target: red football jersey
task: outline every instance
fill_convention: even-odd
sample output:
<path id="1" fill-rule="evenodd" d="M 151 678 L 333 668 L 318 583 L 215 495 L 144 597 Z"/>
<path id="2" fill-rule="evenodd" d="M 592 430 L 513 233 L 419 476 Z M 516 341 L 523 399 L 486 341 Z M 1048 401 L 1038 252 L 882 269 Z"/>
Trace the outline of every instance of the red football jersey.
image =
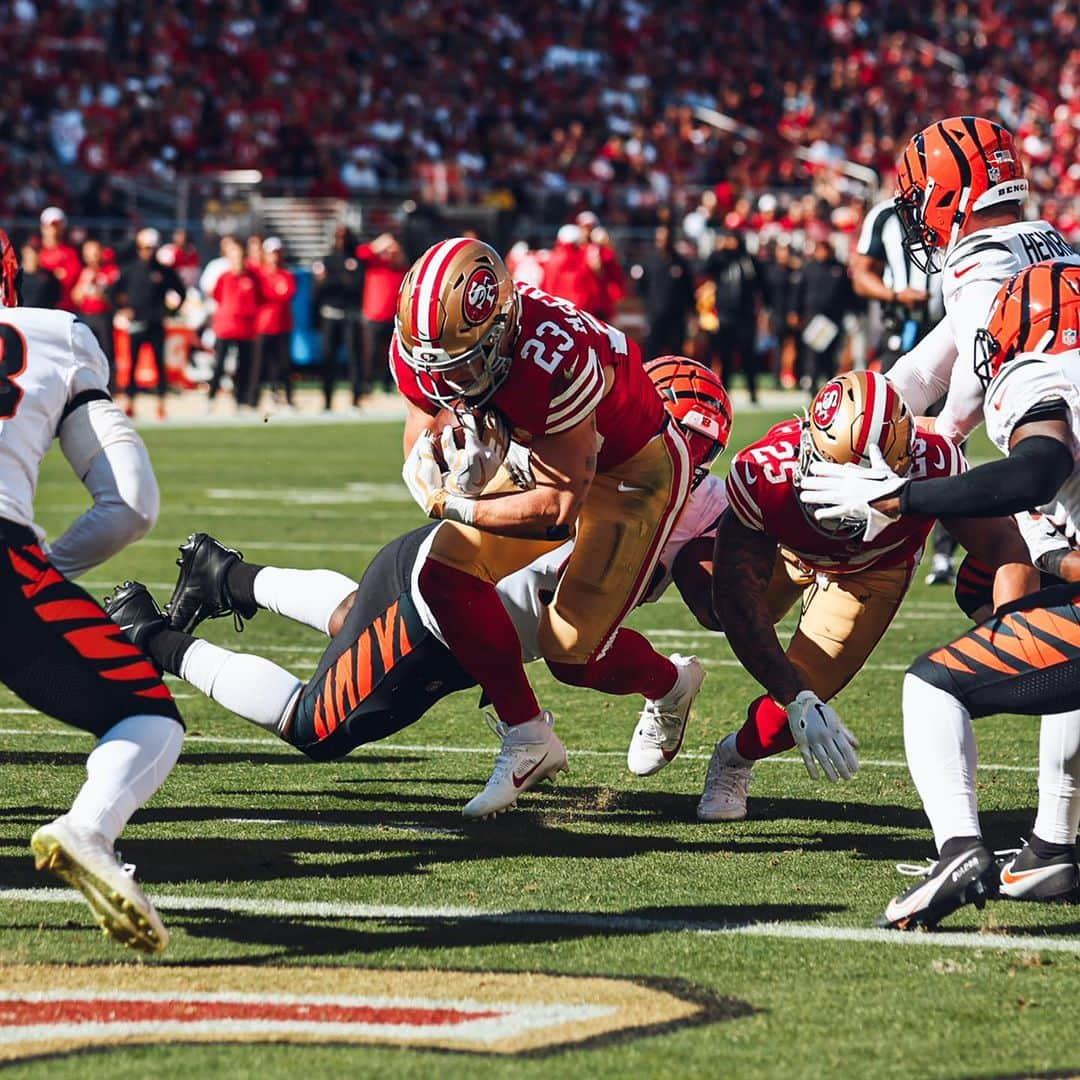
<path id="1" fill-rule="evenodd" d="M 595 412 L 600 444 L 598 471 L 610 470 L 634 455 L 663 428 L 666 414 L 661 399 L 643 367 L 639 349 L 622 332 L 535 287 L 515 282 L 521 301 L 521 313 L 508 376 L 490 400 L 515 429 L 515 437 L 527 442 L 532 437 L 566 431 Z M 432 416 L 440 410 L 422 391 L 411 368 L 407 365 L 396 332 L 390 348 L 390 367 L 401 394 Z"/>
<path id="2" fill-rule="evenodd" d="M 794 419 L 774 426 L 763 438 L 741 451 L 733 461 L 727 479 L 727 492 L 732 510 L 745 527 L 770 535 L 812 569 L 835 574 L 852 573 L 873 567 L 880 569 L 916 560 L 935 521 L 923 515 L 906 515 L 868 542 L 855 538 L 838 537 L 821 531 L 813 522 L 810 509 L 802 505 L 793 479 L 798 467 L 801 422 Z M 967 466 L 961 453 L 950 440 L 931 432 L 917 432 L 911 480 L 951 476 L 963 472 Z"/>

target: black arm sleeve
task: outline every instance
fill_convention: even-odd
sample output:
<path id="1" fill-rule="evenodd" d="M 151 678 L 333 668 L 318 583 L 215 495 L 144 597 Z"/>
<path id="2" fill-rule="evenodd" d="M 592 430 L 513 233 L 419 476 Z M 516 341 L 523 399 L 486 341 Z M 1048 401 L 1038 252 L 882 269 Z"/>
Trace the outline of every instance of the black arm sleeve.
<path id="1" fill-rule="evenodd" d="M 916 513 L 934 517 L 995 517 L 1009 515 L 1050 502 L 1073 470 L 1074 460 L 1068 448 L 1053 437 L 1039 435 L 1025 438 L 1018 442 L 1007 458 L 979 466 L 960 476 L 924 480 L 908 484 L 900 494 L 901 513 Z"/>

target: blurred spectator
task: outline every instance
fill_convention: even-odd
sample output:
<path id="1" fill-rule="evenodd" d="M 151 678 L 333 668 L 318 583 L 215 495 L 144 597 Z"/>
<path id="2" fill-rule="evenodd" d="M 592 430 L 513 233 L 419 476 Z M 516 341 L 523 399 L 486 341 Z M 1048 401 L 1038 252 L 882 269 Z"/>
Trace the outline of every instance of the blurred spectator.
<path id="1" fill-rule="evenodd" d="M 230 265 L 230 251 L 233 246 L 242 246 L 239 240 L 234 234 L 226 233 L 219 239 L 219 255 L 206 264 L 198 280 L 198 287 L 203 296 L 212 301 L 215 286 L 219 277 Z"/>
<path id="2" fill-rule="evenodd" d="M 76 249 L 65 241 L 67 221 L 66 213 L 58 207 L 47 207 L 40 215 L 41 239 L 40 266 L 54 275 L 59 283 L 61 291 L 60 300 L 56 306 L 69 311 L 75 310 L 71 294 L 82 267 L 82 262 Z"/>
<path id="3" fill-rule="evenodd" d="M 252 405 L 257 404 L 260 388 L 264 384 L 270 387 L 277 400 L 283 400 L 289 408 L 293 407 L 291 339 L 293 326 L 292 303 L 297 288 L 295 276 L 284 267 L 284 253 L 282 241 L 276 237 L 269 237 L 263 242 L 264 262 L 260 274 L 262 296 L 255 323 L 257 337 L 252 382 Z"/>
<path id="4" fill-rule="evenodd" d="M 33 244 L 25 244 L 21 251 L 21 263 L 22 275 L 20 281 L 20 294 L 22 306 L 55 309 L 61 297 L 61 287 L 54 274 L 40 266 L 40 252 Z"/>
<path id="5" fill-rule="evenodd" d="M 176 313 L 183 302 L 184 284 L 172 268 L 161 265 L 156 257 L 160 242 L 160 234 L 154 228 L 144 228 L 136 234 L 136 258 L 122 267 L 107 294 L 115 305 L 129 335 L 131 359 L 125 386 L 119 388 L 119 393 L 128 395 L 128 415 L 134 415 L 136 389 L 135 374 L 140 351 L 145 344 L 149 348 L 157 375 L 157 417 L 164 420 L 166 413 L 165 399 L 168 387 L 165 353 L 165 318 Z"/>
<path id="6" fill-rule="evenodd" d="M 251 269 L 257 271 L 261 268 L 264 263 L 263 237 L 257 233 L 253 233 L 248 238 L 246 242 L 246 254 L 245 261 L 247 266 Z"/>
<path id="7" fill-rule="evenodd" d="M 545 268 L 550 252 L 540 248 L 537 244 L 521 239 L 512 245 L 506 256 L 506 264 L 512 278 L 516 281 L 542 288 Z"/>
<path id="8" fill-rule="evenodd" d="M 843 342 L 843 325 L 845 316 L 853 309 L 854 297 L 846 268 L 838 261 L 828 240 L 819 240 L 814 246 L 812 257 L 804 265 L 796 296 L 796 308 L 802 315 L 805 323 L 800 358 L 799 384 L 801 388 L 813 393 L 836 372 L 836 360 Z"/>
<path id="9" fill-rule="evenodd" d="M 581 309 L 595 314 L 598 307 L 605 307 L 600 281 L 598 260 L 591 265 L 585 249 L 585 238 L 581 226 L 574 224 L 565 224 L 559 229 L 555 245 L 545 264 L 542 287 L 544 291 L 568 301 Z"/>
<path id="10" fill-rule="evenodd" d="M 171 242 L 163 245 L 159 252 L 159 261 L 175 270 L 188 289 L 194 287 L 198 281 L 201 262 L 198 250 L 192 242 L 186 229 L 179 228 L 173 231 Z"/>
<path id="11" fill-rule="evenodd" d="M 90 327 L 109 361 L 109 390 L 115 389 L 115 346 L 113 322 L 113 305 L 109 295 L 109 290 L 119 276 L 119 270 L 113 261 L 106 261 L 103 246 L 97 239 L 89 239 L 82 244 L 82 260 L 84 264 L 72 292 L 72 299 L 75 309 L 81 320 Z"/>
<path id="12" fill-rule="evenodd" d="M 232 359 L 232 380 L 234 397 L 238 407 L 254 405 L 252 380 L 256 319 L 262 297 L 259 275 L 246 264 L 245 248 L 236 241 L 227 245 L 225 254 L 228 264 L 213 286 L 214 308 L 212 327 L 216 338 L 214 370 L 208 386 L 208 402 L 214 402 L 228 361 Z"/>
<path id="13" fill-rule="evenodd" d="M 645 352 L 646 360 L 665 355 L 683 354 L 688 334 L 688 320 L 695 309 L 693 273 L 689 262 L 676 248 L 672 231 L 667 225 L 661 225 L 654 232 L 654 248 L 641 267 L 642 289 L 649 328 Z"/>
<path id="14" fill-rule="evenodd" d="M 333 250 L 313 265 L 315 311 L 321 334 L 321 356 L 323 391 L 326 411 L 330 411 L 341 350 L 345 351 L 347 375 L 355 406 L 363 391 L 360 360 L 361 343 L 361 302 L 364 284 L 364 267 L 356 256 L 354 240 L 345 225 L 339 225 L 335 230 Z"/>
<path id="15" fill-rule="evenodd" d="M 627 295 L 626 277 L 615 249 L 607 230 L 595 223 L 590 229 L 585 247 L 586 263 L 597 278 L 598 294 L 591 312 L 605 321 L 613 321 L 619 304 Z"/>
<path id="16" fill-rule="evenodd" d="M 729 378 L 737 362 L 745 377 L 751 401 L 757 402 L 758 354 L 756 350 L 757 313 L 764 298 L 764 289 L 756 261 L 747 253 L 741 236 L 724 228 L 716 233 L 715 248 L 706 261 L 703 270 L 705 278 L 713 287 L 713 305 L 716 321 L 715 329 L 705 335 L 707 344 L 707 361 L 722 378 Z"/>
<path id="17" fill-rule="evenodd" d="M 362 364 L 362 383 L 364 391 L 369 393 L 377 379 L 388 393 L 394 389 L 388 358 L 394 327 L 398 293 L 409 267 L 403 248 L 391 233 L 383 233 L 368 244 L 360 245 L 356 250 L 356 257 L 364 265 L 364 278 L 362 307 L 364 334 L 364 344 Z"/>

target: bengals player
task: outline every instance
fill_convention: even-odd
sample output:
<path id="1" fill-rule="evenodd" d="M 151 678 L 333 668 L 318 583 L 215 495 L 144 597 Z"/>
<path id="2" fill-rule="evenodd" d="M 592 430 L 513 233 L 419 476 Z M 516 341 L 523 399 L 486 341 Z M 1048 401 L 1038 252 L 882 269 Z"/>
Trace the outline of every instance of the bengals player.
<path id="1" fill-rule="evenodd" d="M 856 371 L 833 378 L 815 397 L 804 420 L 780 423 L 734 458 L 726 483 L 731 507 L 717 534 L 712 601 L 736 656 L 767 692 L 751 704 L 743 727 L 716 745 L 697 815 L 703 820 L 738 820 L 746 815 L 746 791 L 754 761 L 798 745 L 812 777 L 820 766 L 830 780 L 850 777 L 857 768 L 856 741 L 827 702 L 858 673 L 897 613 L 907 591 L 935 518 L 909 514 L 879 530 L 868 543 L 861 522 L 844 519 L 818 522 L 800 501 L 800 489 L 814 461 L 849 462 L 858 470 L 881 457 L 915 486 L 964 471 L 964 458 L 952 442 L 936 434 L 920 432 L 902 398 L 883 375 Z M 997 600 L 1019 596 L 1031 586 L 1034 573 L 1013 522 L 948 521 L 950 532 L 992 566 L 1008 568 L 999 575 Z M 799 601 L 802 605 L 799 623 L 785 652 L 773 626 Z"/>
<path id="2" fill-rule="evenodd" d="M 149 530 L 158 516 L 159 492 L 144 444 L 108 394 L 109 364 L 91 331 L 70 313 L 19 306 L 19 265 L 7 235 L 0 229 L 0 586 L 4 615 L 0 628 L 0 680 L 32 707 L 99 738 L 86 763 L 87 779 L 68 812 L 34 832 L 31 842 L 38 869 L 48 869 L 82 891 L 104 931 L 122 943 L 146 951 L 164 950 L 169 937 L 147 896 L 116 859 L 115 842 L 133 812 L 155 793 L 178 758 L 184 733 L 179 713 L 157 670 L 139 649 L 128 642 L 97 603 L 70 580 L 111 557 Z M 49 547 L 34 520 L 33 501 L 41 462 L 54 440 L 94 501 Z"/>
<path id="3" fill-rule="evenodd" d="M 464 808 L 467 817 L 487 817 L 511 805 L 519 792 L 565 767 L 565 751 L 526 679 L 516 633 L 496 594 L 494 583 L 574 535 L 574 551 L 539 625 L 539 643 L 551 671 L 563 682 L 619 694 L 638 693 L 658 704 L 676 739 L 705 675 L 696 658 L 665 658 L 639 636 L 617 646 L 615 632 L 648 586 L 665 542 L 689 493 L 692 471 L 686 439 L 668 417 L 643 367 L 636 347 L 620 331 L 535 288 L 513 282 L 499 254 L 478 239 L 454 238 L 432 246 L 412 267 L 402 284 L 389 362 L 407 404 L 404 479 L 424 511 L 449 525 L 438 533 L 419 579 L 419 590 L 436 617 L 455 655 L 487 692 L 500 719 L 503 743 L 489 784 Z M 448 405 L 472 412 L 497 411 L 518 442 L 529 445 L 536 485 L 525 491 L 499 478 L 482 492 L 459 494 L 447 489 L 431 435 L 439 409 Z"/>
<path id="4" fill-rule="evenodd" d="M 982 328 L 999 286 L 1020 270 L 1049 257 L 1080 261 L 1067 241 L 1046 220 L 1024 221 L 1028 186 L 1019 152 L 1010 133 L 998 124 L 982 117 L 962 116 L 937 121 L 916 134 L 907 145 L 898 163 L 896 209 L 905 233 L 905 247 L 915 264 L 929 273 L 941 272 L 945 318 L 890 369 L 888 376 L 916 415 L 923 415 L 938 399 L 945 398 L 944 406 L 934 421 L 934 431 L 960 442 L 982 421 L 982 389 L 973 368 L 975 334 Z"/>
<path id="5" fill-rule="evenodd" d="M 804 483 L 804 498 L 818 520 L 895 521 L 901 514 L 955 514 L 987 518 L 1035 507 L 1059 536 L 1055 548 L 1038 553 L 1038 566 L 1067 582 L 1007 605 L 972 631 L 914 661 L 904 681 L 904 729 L 909 765 L 934 832 L 939 857 L 922 880 L 890 902 L 878 924 L 901 929 L 933 925 L 966 902 L 982 906 L 988 894 L 1032 901 L 1075 897 L 1080 884 L 1074 846 L 1080 817 L 1080 581 L 1080 350 L 1080 268 L 1072 258 L 1035 264 L 1004 283 L 996 297 L 972 367 L 986 386 L 984 414 L 989 436 L 1006 458 L 950 478 L 912 485 L 881 463 L 859 471 L 818 464 Z M 974 783 L 976 752 L 971 718 L 1002 712 L 1042 715 L 1038 812 L 1029 844 L 997 866 L 982 839 Z"/>

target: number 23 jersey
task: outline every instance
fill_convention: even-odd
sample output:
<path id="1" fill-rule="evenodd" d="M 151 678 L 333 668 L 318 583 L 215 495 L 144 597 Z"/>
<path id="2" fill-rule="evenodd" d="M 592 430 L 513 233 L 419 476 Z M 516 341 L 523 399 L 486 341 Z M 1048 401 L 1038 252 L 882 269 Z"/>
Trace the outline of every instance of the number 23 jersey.
<path id="1" fill-rule="evenodd" d="M 518 282 L 521 309 L 509 373 L 491 400 L 510 423 L 519 442 L 568 430 L 595 413 L 599 443 L 598 472 L 608 471 L 630 458 L 663 429 L 666 416 L 661 399 L 643 367 L 638 347 L 620 331 L 570 304 L 537 288 Z M 401 393 L 416 406 L 434 416 L 439 410 L 423 393 L 394 333 L 390 351 L 390 368 Z"/>
<path id="2" fill-rule="evenodd" d="M 827 534 L 811 523 L 810 511 L 801 504 L 795 482 L 799 454 L 801 423 L 794 419 L 774 426 L 763 438 L 741 451 L 733 461 L 727 480 L 727 492 L 732 511 L 745 527 L 766 534 L 791 551 L 812 570 L 835 574 L 852 573 L 870 568 L 883 569 L 916 559 L 935 521 L 923 515 L 906 515 L 870 541 Z M 930 432 L 917 432 L 911 478 L 916 480 L 957 475 L 967 469 L 963 456 L 950 440 Z"/>

